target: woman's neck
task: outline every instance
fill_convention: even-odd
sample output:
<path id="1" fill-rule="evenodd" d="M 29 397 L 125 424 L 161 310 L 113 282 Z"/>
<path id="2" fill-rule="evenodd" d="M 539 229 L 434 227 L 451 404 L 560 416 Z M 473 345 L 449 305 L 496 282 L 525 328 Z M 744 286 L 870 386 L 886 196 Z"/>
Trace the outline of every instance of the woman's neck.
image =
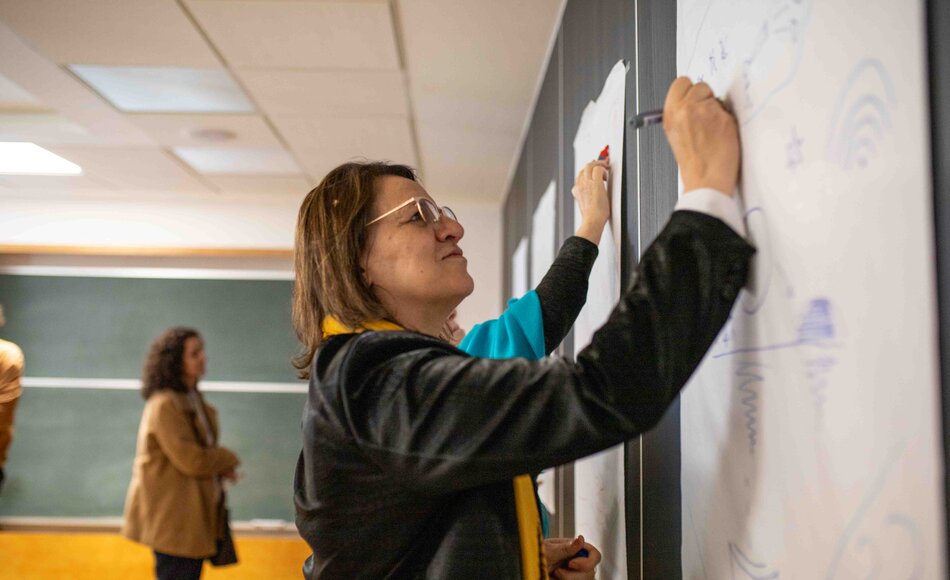
<path id="1" fill-rule="evenodd" d="M 455 306 L 450 306 L 430 304 L 422 305 L 403 305 L 398 308 L 387 309 L 392 314 L 395 321 L 406 329 L 436 337 L 440 336 L 445 322 Z"/>

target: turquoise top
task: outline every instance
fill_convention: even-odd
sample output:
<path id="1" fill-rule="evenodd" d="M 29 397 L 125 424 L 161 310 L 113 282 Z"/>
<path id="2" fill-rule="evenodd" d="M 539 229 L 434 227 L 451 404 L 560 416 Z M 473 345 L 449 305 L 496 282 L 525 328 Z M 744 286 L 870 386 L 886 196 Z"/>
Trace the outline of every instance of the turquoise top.
<path id="1" fill-rule="evenodd" d="M 518 357 L 539 360 L 545 356 L 545 343 L 540 301 L 536 292 L 531 290 L 521 298 L 509 300 L 506 311 L 498 318 L 475 325 L 465 336 L 459 345 L 460 349 L 473 356 L 496 359 L 505 359 Z"/>
<path id="2" fill-rule="evenodd" d="M 473 356 L 485 358 L 504 359 L 517 357 L 538 360 L 545 356 L 545 343 L 540 301 L 536 292 L 532 290 L 519 299 L 511 299 L 506 309 L 499 318 L 475 325 L 465 336 L 459 345 L 460 349 Z M 538 499 L 539 511 L 542 522 L 542 533 L 544 537 L 549 537 L 549 518 L 548 511 L 542 502 Z"/>

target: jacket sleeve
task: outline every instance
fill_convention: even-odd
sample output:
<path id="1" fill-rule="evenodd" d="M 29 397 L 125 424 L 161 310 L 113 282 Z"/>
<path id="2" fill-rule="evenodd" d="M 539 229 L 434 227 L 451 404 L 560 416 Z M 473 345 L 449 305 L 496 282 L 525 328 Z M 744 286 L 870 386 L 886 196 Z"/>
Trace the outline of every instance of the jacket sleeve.
<path id="1" fill-rule="evenodd" d="M 199 478 L 210 477 L 224 473 L 238 465 L 239 461 L 236 455 L 225 447 L 206 447 L 200 444 L 186 414 L 176 407 L 171 400 L 158 401 L 150 416 L 150 430 L 153 434 L 158 445 L 174 467 L 186 475 Z"/>
<path id="2" fill-rule="evenodd" d="M 689 378 L 722 327 L 743 284 L 754 249 L 723 222 L 698 212 L 678 211 L 644 255 L 630 285 L 609 318 L 575 362 L 563 358 L 495 360 L 471 358 L 450 347 L 407 348 L 400 353 L 385 352 L 386 334 L 362 335 L 341 364 L 341 422 L 356 445 L 382 469 L 396 474 L 409 485 L 442 491 L 473 486 L 564 463 L 600 451 L 646 431 L 656 424 Z"/>
<path id="3" fill-rule="evenodd" d="M 532 290 L 519 299 L 510 300 L 506 309 L 499 318 L 475 325 L 465 336 L 459 345 L 459 349 L 472 356 L 499 359 L 518 357 L 533 359 L 539 359 L 545 356 L 546 338 L 542 321 L 542 311 L 537 292 Z"/>
<path id="4" fill-rule="evenodd" d="M 598 248 L 596 244 L 578 236 L 572 236 L 566 240 L 553 263 L 536 288 L 541 308 L 545 343 L 545 353 L 552 353 L 564 339 L 577 318 L 587 299 L 589 277 L 598 253 Z"/>

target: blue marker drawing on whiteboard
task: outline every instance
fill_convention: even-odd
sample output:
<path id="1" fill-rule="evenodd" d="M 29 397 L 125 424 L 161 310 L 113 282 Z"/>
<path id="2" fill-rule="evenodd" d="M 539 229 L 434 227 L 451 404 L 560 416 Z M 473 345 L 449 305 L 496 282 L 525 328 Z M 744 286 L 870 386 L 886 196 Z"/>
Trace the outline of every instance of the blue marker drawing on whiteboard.
<path id="1" fill-rule="evenodd" d="M 793 126 L 791 130 L 791 135 L 786 147 L 787 167 L 792 170 L 796 169 L 804 162 L 803 153 L 803 140 L 798 136 L 796 128 Z"/>
<path id="2" fill-rule="evenodd" d="M 738 389 L 742 395 L 740 403 L 744 409 L 743 414 L 745 421 L 746 435 L 749 447 L 749 454 L 754 453 L 758 441 L 759 399 L 759 386 L 763 384 L 764 378 L 758 369 L 762 367 L 762 363 L 752 362 L 740 362 L 735 374 L 739 382 Z"/>
<path id="3" fill-rule="evenodd" d="M 779 578 L 779 571 L 769 571 L 769 567 L 764 563 L 756 561 L 748 556 L 733 542 L 729 542 L 728 545 L 732 567 L 732 580 L 771 580 Z"/>
<path id="4" fill-rule="evenodd" d="M 831 356 L 820 356 L 822 357 L 813 358 L 806 360 L 806 378 L 808 382 L 810 392 L 814 401 L 816 414 L 819 420 L 823 419 L 826 399 L 826 390 L 829 384 L 828 375 L 834 367 L 836 363 L 836 359 Z"/>
<path id="5" fill-rule="evenodd" d="M 802 58 L 805 32 L 808 24 L 813 0 L 786 0 L 764 20 L 751 50 L 744 60 L 741 72 L 742 78 L 742 95 L 737 95 L 739 123 L 745 125 L 752 121 L 774 96 L 784 90 L 796 76 Z"/>
<path id="6" fill-rule="evenodd" d="M 894 86 L 887 71 L 878 59 L 865 59 L 854 68 L 845 82 L 835 105 L 826 145 L 826 159 L 838 165 L 845 170 L 867 167 L 872 158 L 876 156 L 878 146 L 884 139 L 892 124 L 890 112 L 897 102 Z"/>
<path id="7" fill-rule="evenodd" d="M 892 550 L 889 557 L 879 558 L 879 566 L 889 566 L 876 577 L 889 578 L 901 577 L 922 580 L 924 552 L 921 531 L 916 521 L 909 515 L 888 510 L 887 515 L 871 516 L 879 501 L 882 507 L 890 505 L 894 500 L 881 498 L 884 490 L 903 454 L 905 445 L 902 441 L 894 444 L 880 468 L 869 482 L 865 493 L 839 537 L 826 576 L 826 580 L 853 578 L 853 567 L 846 565 L 851 559 L 866 564 L 868 554 L 873 555 L 888 547 Z M 893 546 L 903 546 L 894 535 L 904 537 L 909 541 L 911 550 L 903 548 L 899 554 L 894 554 Z M 886 534 L 892 534 L 885 538 L 881 538 Z"/>
<path id="8" fill-rule="evenodd" d="M 798 338 L 801 343 L 814 343 L 835 339 L 835 327 L 833 322 L 831 301 L 823 296 L 811 300 L 798 328 Z"/>
<path id="9" fill-rule="evenodd" d="M 809 346 L 825 349 L 840 347 L 833 319 L 833 307 L 830 299 L 823 297 L 818 297 L 809 301 L 807 309 L 797 329 L 795 338 L 782 342 L 776 342 L 765 344 L 755 344 L 712 354 L 713 359 L 742 354 L 764 352 Z"/>

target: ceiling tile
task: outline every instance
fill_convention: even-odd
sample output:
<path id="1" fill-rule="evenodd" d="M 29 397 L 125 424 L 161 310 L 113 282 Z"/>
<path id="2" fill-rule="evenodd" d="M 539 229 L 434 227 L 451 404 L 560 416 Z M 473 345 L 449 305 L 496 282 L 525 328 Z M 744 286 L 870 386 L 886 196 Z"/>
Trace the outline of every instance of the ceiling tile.
<path id="1" fill-rule="evenodd" d="M 266 195 L 296 195 L 302 198 L 312 187 L 311 183 L 305 177 L 281 176 L 235 176 L 213 175 L 206 178 L 223 193 Z"/>
<path id="2" fill-rule="evenodd" d="M 187 6 L 229 65 L 235 67 L 366 69 L 397 69 L 399 62 L 389 2 L 383 0 L 375 2 L 321 2 L 188 0 Z"/>
<path id="3" fill-rule="evenodd" d="M 129 114 L 128 119 L 140 127 L 160 144 L 167 147 L 209 146 L 218 147 L 245 147 L 278 148 L 282 146 L 271 129 L 261 116 L 249 114 Z M 233 138 L 220 141 L 201 137 L 201 131 L 225 131 L 233 134 Z"/>
<path id="4" fill-rule="evenodd" d="M 63 176 L 34 176 L 12 175 L 0 175 L 0 187 L 8 188 L 13 191 L 52 191 L 101 192 L 114 190 L 111 185 L 98 178 L 87 175 Z"/>
<path id="5" fill-rule="evenodd" d="M 289 115 L 335 117 L 340 116 L 408 116 L 408 100 L 402 71 L 296 71 L 274 70 L 240 70 L 236 73 L 262 111 L 269 115 Z"/>
<path id="6" fill-rule="evenodd" d="M 125 116 L 106 103 L 102 98 L 73 76 L 38 53 L 28 45 L 5 23 L 0 21 L 0 73 L 41 101 L 50 111 L 54 110 L 90 132 L 90 143 L 108 143 L 142 147 L 155 144 L 150 137 L 126 120 Z"/>
<path id="7" fill-rule="evenodd" d="M 81 144 L 88 143 L 93 137 L 81 126 L 58 114 L 52 113 L 0 113 L 0 141 L 29 141 L 40 145 L 49 144 Z"/>
<path id="8" fill-rule="evenodd" d="M 255 108 L 225 69 L 203 69 L 168 67 L 124 67 L 81 65 L 73 65 L 69 68 L 84 81 L 120 110 L 126 112 L 203 112 L 220 113 L 251 112 Z"/>
<path id="9" fill-rule="evenodd" d="M 94 2 L 70 0 L 30 0 L 0 2 L 0 18 L 12 27 L 33 46 L 59 64 L 78 64 L 204 67 L 215 67 L 221 64 L 202 36 L 176 2 L 148 0 L 98 0 Z"/>
<path id="10" fill-rule="evenodd" d="M 244 174 L 265 175 L 300 175 L 301 171 L 290 154 L 283 149 L 275 148 L 221 148 L 199 147 L 176 147 L 174 153 L 198 172 L 204 174 L 225 174 L 240 175 Z"/>
<path id="11" fill-rule="evenodd" d="M 182 193 L 205 193 L 213 191 L 185 169 L 181 162 L 159 149 L 140 149 L 120 147 L 50 147 L 51 151 L 81 166 L 85 173 L 114 185 L 118 188 L 131 192 L 140 191 L 160 191 Z"/>
<path id="12" fill-rule="evenodd" d="M 405 119 L 327 119 L 292 117 L 273 117 L 274 123 L 310 175 L 319 181 L 329 169 L 340 163 L 357 158 L 363 158 L 415 165 L 416 159 L 409 122 Z"/>
<path id="13" fill-rule="evenodd" d="M 496 200 L 504 199 L 509 163 L 513 157 L 517 139 L 505 134 L 481 130 L 463 129 L 432 123 L 419 123 L 417 127 L 425 171 L 422 177 L 425 186 L 434 197 L 447 196 L 451 198 L 463 197 Z"/>
<path id="14" fill-rule="evenodd" d="M 421 161 L 427 182 L 439 188 L 496 200 L 505 193 L 507 177 L 537 87 L 564 0 L 520 0 L 516 2 L 446 2 L 442 0 L 399 0 L 394 3 L 400 28 L 410 96 L 416 121 Z M 437 134 L 440 125 L 444 131 Z"/>
<path id="15" fill-rule="evenodd" d="M 42 103 L 31 94 L 5 76 L 0 75 L 0 109 L 5 111 L 14 110 L 34 110 L 42 108 Z"/>

